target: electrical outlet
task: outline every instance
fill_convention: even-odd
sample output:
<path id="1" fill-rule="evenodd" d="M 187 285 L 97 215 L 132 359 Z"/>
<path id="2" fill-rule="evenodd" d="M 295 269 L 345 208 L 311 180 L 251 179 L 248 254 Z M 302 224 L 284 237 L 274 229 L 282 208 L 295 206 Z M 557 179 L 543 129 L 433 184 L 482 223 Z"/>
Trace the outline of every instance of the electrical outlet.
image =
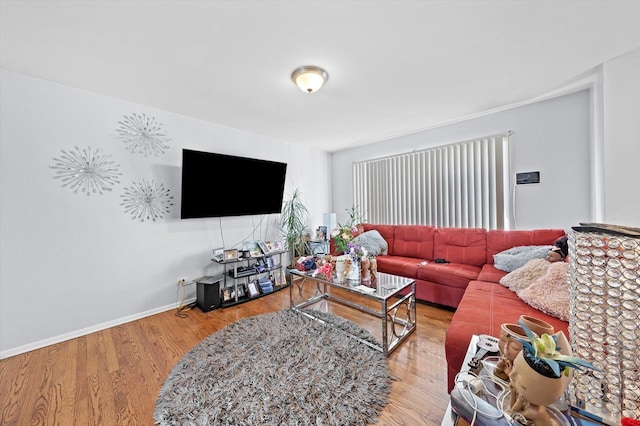
<path id="1" fill-rule="evenodd" d="M 177 284 L 180 285 L 184 285 L 186 283 L 187 279 L 183 277 L 177 279 Z"/>

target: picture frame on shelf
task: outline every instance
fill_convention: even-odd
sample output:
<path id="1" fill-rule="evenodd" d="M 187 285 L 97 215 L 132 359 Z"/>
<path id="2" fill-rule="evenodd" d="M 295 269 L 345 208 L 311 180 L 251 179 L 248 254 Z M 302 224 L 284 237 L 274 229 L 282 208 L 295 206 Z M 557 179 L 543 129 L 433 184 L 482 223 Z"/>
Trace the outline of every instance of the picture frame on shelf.
<path id="1" fill-rule="evenodd" d="M 275 266 L 275 262 L 274 258 L 270 256 L 265 258 L 267 268 L 271 269 Z"/>
<path id="2" fill-rule="evenodd" d="M 237 260 L 238 258 L 238 249 L 227 249 L 229 250 L 224 250 L 224 260 L 226 261 Z"/>
<path id="3" fill-rule="evenodd" d="M 212 260 L 216 261 L 217 262 L 221 262 L 225 259 L 225 255 L 224 254 L 225 250 L 224 247 L 220 247 L 218 248 L 212 249 L 213 255 Z"/>
<path id="4" fill-rule="evenodd" d="M 316 231 L 316 240 L 319 241 L 326 241 L 327 239 L 327 227 L 325 226 L 319 226 Z"/>
<path id="5" fill-rule="evenodd" d="M 259 295 L 260 293 L 256 281 L 252 281 L 247 284 L 247 291 L 249 298 L 253 298 Z"/>
<path id="6" fill-rule="evenodd" d="M 269 253 L 269 250 L 265 243 L 262 241 L 256 241 L 257 244 L 262 253 L 263 254 L 265 255 Z"/>
<path id="7" fill-rule="evenodd" d="M 272 242 L 265 242 L 265 244 L 269 252 L 275 251 L 274 243 Z"/>
<path id="8" fill-rule="evenodd" d="M 262 256 L 262 253 L 256 241 L 245 241 L 244 243 L 243 241 L 243 246 L 242 250 L 244 251 L 248 251 L 250 255 L 249 254 L 250 258 L 254 258 L 257 257 Z"/>
<path id="9" fill-rule="evenodd" d="M 242 284 L 238 284 L 237 289 L 237 298 L 239 299 L 243 298 L 247 296 L 247 292 L 245 284 L 244 283 Z"/>
<path id="10" fill-rule="evenodd" d="M 278 270 L 273 272 L 273 284 L 276 286 L 281 286 L 286 285 L 286 278 L 285 274 L 281 271 Z"/>
<path id="11" fill-rule="evenodd" d="M 222 289 L 222 296 L 223 302 L 227 302 L 232 300 L 232 296 L 231 289 L 230 287 L 226 287 Z"/>
<path id="12" fill-rule="evenodd" d="M 259 273 L 265 272 L 268 267 L 268 265 L 265 259 L 266 258 L 258 258 L 254 266 L 255 266 L 256 271 Z"/>
<path id="13" fill-rule="evenodd" d="M 274 250 L 283 250 L 284 248 L 284 243 L 281 241 L 277 241 L 272 243 L 274 248 Z"/>

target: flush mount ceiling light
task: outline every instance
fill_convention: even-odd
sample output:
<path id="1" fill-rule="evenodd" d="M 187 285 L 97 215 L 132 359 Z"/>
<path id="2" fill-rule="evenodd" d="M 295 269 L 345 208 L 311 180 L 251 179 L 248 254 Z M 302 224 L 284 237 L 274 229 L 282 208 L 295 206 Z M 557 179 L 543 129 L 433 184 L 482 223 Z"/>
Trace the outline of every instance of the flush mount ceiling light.
<path id="1" fill-rule="evenodd" d="M 291 78 L 294 83 L 303 91 L 308 93 L 312 93 L 320 89 L 324 83 L 328 80 L 328 73 L 322 68 L 315 66 L 301 66 L 293 71 Z"/>

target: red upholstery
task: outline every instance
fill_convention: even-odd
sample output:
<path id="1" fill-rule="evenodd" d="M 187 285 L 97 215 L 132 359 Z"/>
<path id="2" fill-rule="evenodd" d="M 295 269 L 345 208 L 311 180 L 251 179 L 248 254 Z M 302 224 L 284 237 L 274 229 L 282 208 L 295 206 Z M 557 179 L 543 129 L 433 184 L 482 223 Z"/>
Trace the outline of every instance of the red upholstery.
<path id="1" fill-rule="evenodd" d="M 518 245 L 538 245 L 551 244 L 566 232 L 560 229 L 524 230 L 509 231 L 497 230 L 486 231 L 482 228 L 439 228 L 423 225 L 404 225 L 362 224 L 363 231 L 377 230 L 388 243 L 388 255 L 377 256 L 377 267 L 379 271 L 416 279 L 416 299 L 452 307 L 457 307 L 469 282 L 477 279 L 497 282 L 505 274 L 493 267 L 493 254 Z M 449 264 L 437 264 L 432 261 L 438 258 L 449 260 Z M 334 241 L 331 239 L 330 253 L 336 254 Z"/>
<path id="2" fill-rule="evenodd" d="M 453 263 L 472 265 L 480 267 L 486 263 L 486 241 L 487 231 L 482 228 L 439 228 L 435 231 L 434 238 L 434 259 L 441 258 Z"/>
<path id="3" fill-rule="evenodd" d="M 416 299 L 422 301 L 438 300 L 438 304 L 451 307 L 458 305 L 464 293 L 466 288 L 457 288 L 446 284 L 434 283 L 434 282 L 416 279 Z"/>
<path id="4" fill-rule="evenodd" d="M 568 338 L 568 323 L 539 311 L 526 304 L 513 292 L 500 284 L 477 281 L 471 281 L 467 287 L 449 326 L 446 333 L 445 344 L 445 352 L 448 369 L 448 393 L 452 390 L 455 383 L 455 377 L 462 366 L 472 335 L 487 334 L 499 337 L 501 323 L 516 323 L 521 315 L 529 315 L 547 322 L 555 327 L 555 331 L 562 330 Z"/>
<path id="5" fill-rule="evenodd" d="M 481 269 L 480 267 L 471 265 L 448 263 L 450 264 L 442 264 L 432 262 L 420 266 L 417 271 L 417 278 L 423 280 L 439 283 L 458 288 L 465 289 L 470 281 L 477 279 Z"/>
<path id="6" fill-rule="evenodd" d="M 396 256 L 410 257 L 418 259 L 434 259 L 434 233 L 437 229 L 431 226 L 413 225 L 395 225 L 393 245 L 389 249 L 389 254 Z"/>
<path id="7" fill-rule="evenodd" d="M 378 271 L 400 276 L 411 277 L 416 277 L 420 259 L 397 256 L 382 255 L 376 257 L 377 263 L 377 269 Z"/>
<path id="8" fill-rule="evenodd" d="M 499 283 L 500 279 L 508 273 L 498 269 L 492 264 L 484 264 L 482 269 L 477 279 L 479 281 L 486 281 L 490 282 Z"/>

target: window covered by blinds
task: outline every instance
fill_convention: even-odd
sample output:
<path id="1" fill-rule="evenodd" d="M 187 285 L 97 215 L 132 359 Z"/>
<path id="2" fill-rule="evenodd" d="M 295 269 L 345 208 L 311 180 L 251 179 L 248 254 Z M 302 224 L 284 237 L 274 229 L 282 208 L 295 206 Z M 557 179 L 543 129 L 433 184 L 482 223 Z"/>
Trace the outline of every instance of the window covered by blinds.
<path id="1" fill-rule="evenodd" d="M 502 134 L 373 160 L 353 163 L 354 201 L 369 223 L 392 224 L 420 224 L 444 227 L 476 227 L 488 229 L 509 229 L 511 208 L 510 191 L 510 132 Z"/>

